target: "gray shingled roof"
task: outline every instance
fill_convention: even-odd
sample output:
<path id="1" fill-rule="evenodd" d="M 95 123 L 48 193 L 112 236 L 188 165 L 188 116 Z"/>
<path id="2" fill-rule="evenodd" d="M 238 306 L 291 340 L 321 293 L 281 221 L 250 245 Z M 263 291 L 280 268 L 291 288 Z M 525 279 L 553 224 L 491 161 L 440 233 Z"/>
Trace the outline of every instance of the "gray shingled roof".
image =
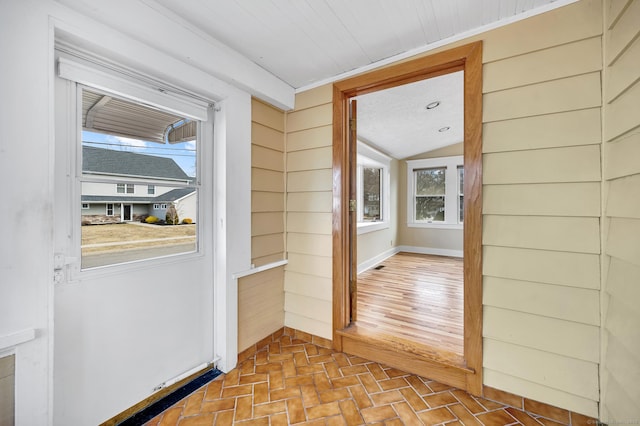
<path id="1" fill-rule="evenodd" d="M 147 177 L 165 179 L 189 180 L 191 179 L 178 165 L 173 159 L 124 151 L 117 151 L 95 147 L 83 146 L 83 172 L 88 173 L 93 173 Z"/>
<path id="2" fill-rule="evenodd" d="M 184 197 L 194 192 L 196 190 L 192 188 L 178 188 L 157 196 L 154 201 L 155 203 L 162 202 L 170 202 L 175 201 Z"/>
<path id="3" fill-rule="evenodd" d="M 179 188 L 167 192 L 167 193 L 152 197 L 119 196 L 85 195 L 81 197 L 82 202 L 117 203 L 121 202 L 139 204 L 164 203 L 172 202 L 182 198 L 194 192 L 196 190 L 192 188 Z"/>

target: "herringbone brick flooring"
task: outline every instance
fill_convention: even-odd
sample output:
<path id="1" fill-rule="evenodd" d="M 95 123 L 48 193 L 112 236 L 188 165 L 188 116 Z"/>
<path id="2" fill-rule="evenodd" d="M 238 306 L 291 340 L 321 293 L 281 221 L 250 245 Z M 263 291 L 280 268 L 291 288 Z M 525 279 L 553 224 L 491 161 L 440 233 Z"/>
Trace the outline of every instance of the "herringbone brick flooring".
<path id="1" fill-rule="evenodd" d="M 283 336 L 239 364 L 237 368 L 209 383 L 147 423 L 148 426 L 261 425 L 354 425 L 369 424 L 392 425 L 545 425 L 549 426 L 562 424 L 541 417 L 537 418 L 523 411 L 481 398 L 473 397 L 463 391 L 360 358 L 317 346 L 288 336 Z"/>

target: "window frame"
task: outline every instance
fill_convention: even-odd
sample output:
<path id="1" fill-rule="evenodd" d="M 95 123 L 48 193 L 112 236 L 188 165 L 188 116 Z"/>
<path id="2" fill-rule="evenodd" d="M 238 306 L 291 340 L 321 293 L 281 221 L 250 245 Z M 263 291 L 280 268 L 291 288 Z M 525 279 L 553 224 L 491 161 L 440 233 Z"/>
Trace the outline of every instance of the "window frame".
<path id="1" fill-rule="evenodd" d="M 109 217 L 114 216 L 115 216 L 115 203 L 105 203 L 105 215 Z M 108 207 L 111 206 L 111 208 Z M 108 212 L 111 211 L 111 213 Z"/>
<path id="2" fill-rule="evenodd" d="M 80 203 L 82 204 L 81 209 L 84 210 L 89 210 L 91 208 L 90 203 Z"/>
<path id="3" fill-rule="evenodd" d="M 155 195 L 155 189 L 156 185 L 154 184 L 148 184 L 147 187 L 147 195 Z"/>
<path id="4" fill-rule="evenodd" d="M 390 179 L 392 158 L 389 156 L 371 147 L 358 139 L 357 148 L 357 199 L 356 203 L 357 209 L 357 235 L 389 228 L 391 219 Z M 380 206 L 382 220 L 378 221 L 363 221 L 363 203 L 364 190 L 363 185 L 363 171 L 365 167 L 381 169 L 381 208 Z"/>
<path id="5" fill-rule="evenodd" d="M 464 156 L 451 156 L 447 157 L 443 157 L 413 160 L 406 160 L 407 168 L 407 227 L 450 229 L 463 229 L 463 223 L 459 219 L 459 191 L 460 185 L 458 167 L 464 168 Z M 415 220 L 415 214 L 416 203 L 415 184 L 416 175 L 415 172 L 421 169 L 434 169 L 437 168 L 445 168 L 445 221 L 433 221 Z"/>
<path id="6" fill-rule="evenodd" d="M 116 193 L 121 194 L 134 194 L 135 192 L 135 185 L 130 183 L 120 182 L 121 183 L 116 183 Z"/>
<path id="7" fill-rule="evenodd" d="M 74 249 L 80 262 L 72 271 L 72 278 L 77 279 L 83 276 L 89 276 L 135 270 L 159 262 L 165 262 L 168 257 L 177 259 L 203 256 L 202 247 L 204 232 L 200 224 L 196 231 L 195 250 L 166 255 L 162 255 L 116 263 L 87 267 L 82 267 L 81 236 L 81 230 L 78 231 L 73 243 L 77 245 Z M 203 136 L 204 132 L 202 128 L 203 124 L 209 123 L 209 119 L 201 120 L 185 114 L 181 114 L 198 122 L 198 128 L 196 140 L 196 176 L 186 181 L 166 182 L 152 178 L 136 177 L 137 184 L 180 188 L 191 187 L 197 192 L 196 222 L 201 222 L 198 218 L 202 216 L 202 169 L 201 171 Z M 124 194 L 135 195 L 135 183 L 131 182 L 131 177 L 117 176 L 84 174 L 82 167 L 82 128 L 76 129 L 77 138 L 74 149 L 76 162 L 75 185 L 76 190 L 74 197 L 82 197 L 82 183 L 115 184 L 117 189 L 119 185 L 124 184 Z M 76 123 L 82 123 L 82 91 L 86 90 L 111 96 L 142 105 L 176 113 L 181 111 L 162 105 L 155 105 L 137 98 L 129 97 L 120 90 L 104 89 L 81 83 L 76 81 Z M 105 214 L 111 218 L 123 214 L 116 209 L 122 203 L 105 203 L 113 205 L 112 214 L 108 215 L 107 205 L 105 205 Z M 160 204 L 165 206 L 169 204 Z"/>

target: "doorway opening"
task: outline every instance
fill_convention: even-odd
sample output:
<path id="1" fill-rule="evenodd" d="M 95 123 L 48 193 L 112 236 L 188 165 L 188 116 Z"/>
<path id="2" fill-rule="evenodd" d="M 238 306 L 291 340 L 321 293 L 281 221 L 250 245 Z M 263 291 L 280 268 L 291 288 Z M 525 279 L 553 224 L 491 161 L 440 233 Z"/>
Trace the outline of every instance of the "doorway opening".
<path id="1" fill-rule="evenodd" d="M 482 322 L 481 227 L 482 221 L 481 200 L 482 149 L 481 144 L 482 98 L 482 44 L 478 42 L 368 73 L 334 84 L 334 194 L 333 271 L 334 293 L 333 304 L 334 346 L 338 349 L 455 386 L 477 395 L 482 393 Z M 447 208 L 450 222 L 458 210 L 464 219 L 462 276 L 463 280 L 462 347 L 457 352 L 444 350 L 419 339 L 408 338 L 397 333 L 380 333 L 370 324 L 366 326 L 366 313 L 359 322 L 358 302 L 362 296 L 358 291 L 358 262 L 357 257 L 358 217 L 362 215 L 357 207 L 358 145 L 357 121 L 358 112 L 356 97 L 454 73 L 462 74 L 464 92 L 463 169 L 453 169 L 452 173 L 460 172 L 463 191 L 460 195 L 460 208 Z M 416 201 L 420 206 L 414 211 L 418 222 L 428 219 L 444 221 L 444 196 L 420 193 Z M 429 172 L 426 181 L 437 182 L 437 173 Z M 400 304 L 406 297 L 395 293 Z M 419 259 L 419 263 L 425 263 L 425 259 Z"/>

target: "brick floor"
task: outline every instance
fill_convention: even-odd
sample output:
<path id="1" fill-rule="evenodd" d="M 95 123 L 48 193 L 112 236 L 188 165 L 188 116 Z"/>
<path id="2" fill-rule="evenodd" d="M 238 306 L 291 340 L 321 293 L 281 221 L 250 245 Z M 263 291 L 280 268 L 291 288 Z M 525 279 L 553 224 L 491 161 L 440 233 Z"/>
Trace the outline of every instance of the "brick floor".
<path id="1" fill-rule="evenodd" d="M 195 426 L 230 425 L 357 425 L 368 424 L 391 425 L 536 425 L 559 424 L 515 408 L 472 396 L 463 391 L 376 363 L 321 347 L 287 336 L 283 336 L 239 364 L 237 368 L 209 383 L 148 422 L 146 426 L 191 425 Z"/>

